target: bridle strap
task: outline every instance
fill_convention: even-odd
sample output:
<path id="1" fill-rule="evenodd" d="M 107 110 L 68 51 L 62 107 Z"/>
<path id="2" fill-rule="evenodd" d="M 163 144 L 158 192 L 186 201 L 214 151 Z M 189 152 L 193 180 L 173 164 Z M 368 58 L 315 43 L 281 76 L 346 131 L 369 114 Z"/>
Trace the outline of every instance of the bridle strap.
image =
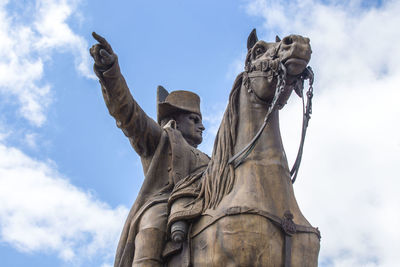
<path id="1" fill-rule="evenodd" d="M 247 74 L 249 78 L 261 77 L 265 77 L 268 78 L 272 77 L 277 74 L 275 74 L 272 70 L 267 72 L 263 71 L 253 71 Z"/>

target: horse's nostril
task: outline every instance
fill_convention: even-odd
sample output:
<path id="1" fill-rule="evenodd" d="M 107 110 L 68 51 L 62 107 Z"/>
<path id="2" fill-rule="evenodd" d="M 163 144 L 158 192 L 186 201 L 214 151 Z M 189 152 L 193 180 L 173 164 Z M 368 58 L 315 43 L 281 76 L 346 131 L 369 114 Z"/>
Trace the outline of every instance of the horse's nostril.
<path id="1" fill-rule="evenodd" d="M 293 43 L 293 39 L 290 37 L 285 37 L 282 41 L 285 45 L 289 45 Z"/>

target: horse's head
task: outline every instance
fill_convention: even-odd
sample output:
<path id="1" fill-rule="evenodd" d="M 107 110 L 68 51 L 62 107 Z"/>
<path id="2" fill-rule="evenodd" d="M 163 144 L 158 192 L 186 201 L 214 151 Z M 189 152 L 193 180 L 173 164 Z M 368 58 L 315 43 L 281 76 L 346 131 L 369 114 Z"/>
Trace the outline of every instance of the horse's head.
<path id="1" fill-rule="evenodd" d="M 255 29 L 249 35 L 247 43 L 248 52 L 245 65 L 245 77 L 244 82 L 247 88 L 254 92 L 259 99 L 266 101 L 272 100 L 276 90 L 270 90 L 276 88 L 278 74 L 281 69 L 281 63 L 286 68 L 287 74 L 287 79 L 293 79 L 289 82 L 293 82 L 295 77 L 300 75 L 305 69 L 311 57 L 310 39 L 299 35 L 290 35 L 282 39 L 276 36 L 276 42 L 268 43 L 262 40 L 258 40 Z"/>

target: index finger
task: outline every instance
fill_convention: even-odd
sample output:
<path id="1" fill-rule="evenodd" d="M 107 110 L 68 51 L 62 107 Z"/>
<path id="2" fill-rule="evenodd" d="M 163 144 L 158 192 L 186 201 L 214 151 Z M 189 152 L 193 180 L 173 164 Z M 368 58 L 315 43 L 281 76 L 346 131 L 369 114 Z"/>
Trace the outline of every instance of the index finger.
<path id="1" fill-rule="evenodd" d="M 108 52 L 113 53 L 113 51 L 110 45 L 106 40 L 106 39 L 94 32 L 92 32 L 92 34 L 93 38 L 97 40 L 101 45 L 103 45 L 106 50 L 108 50 Z"/>

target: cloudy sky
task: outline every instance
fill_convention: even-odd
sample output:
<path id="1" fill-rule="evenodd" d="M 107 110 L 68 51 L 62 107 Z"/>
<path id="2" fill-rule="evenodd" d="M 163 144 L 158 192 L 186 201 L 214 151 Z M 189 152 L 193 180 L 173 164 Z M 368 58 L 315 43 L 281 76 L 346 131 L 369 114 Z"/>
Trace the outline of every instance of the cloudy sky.
<path id="1" fill-rule="evenodd" d="M 108 267 L 112 265 L 116 245 L 127 212 L 135 199 L 143 178 L 139 159 L 106 110 L 98 83 L 93 74 L 88 49 L 93 43 L 90 32 L 95 31 L 107 38 L 119 56 L 121 68 L 134 97 L 146 112 L 155 119 L 156 86 L 160 84 L 169 90 L 193 90 L 201 96 L 204 121 L 206 129 L 204 142 L 200 148 L 210 154 L 215 135 L 235 76 L 243 69 L 247 36 L 256 27 L 260 40 L 273 41 L 276 34 L 282 37 L 293 32 L 310 38 L 313 51 L 311 63 L 316 76 L 314 106 L 299 176 L 295 186 L 295 193 L 300 206 L 308 220 L 322 231 L 320 266 L 399 266 L 400 234 L 400 192 L 400 135 L 399 116 L 400 52 L 399 45 L 400 1 L 331 1 L 327 0 L 271 1 L 266 0 L 220 1 L 132 1 L 78 0 L 38 0 L 16 1 L 0 0 L 0 266 L 81 266 Z M 294 160 L 299 140 L 301 122 L 301 101 L 293 95 L 281 115 L 283 137 L 290 165 Z"/>

